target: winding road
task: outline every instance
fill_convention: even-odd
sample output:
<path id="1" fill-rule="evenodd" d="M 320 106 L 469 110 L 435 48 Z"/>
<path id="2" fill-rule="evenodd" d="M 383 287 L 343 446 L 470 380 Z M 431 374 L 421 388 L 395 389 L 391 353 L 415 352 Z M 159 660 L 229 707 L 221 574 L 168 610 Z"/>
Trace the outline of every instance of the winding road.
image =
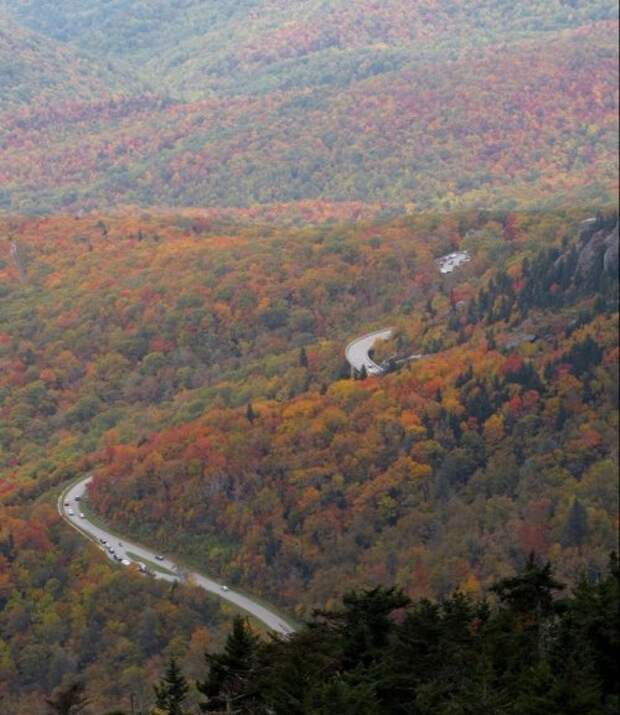
<path id="1" fill-rule="evenodd" d="M 93 523 L 81 510 L 91 476 L 87 476 L 66 489 L 58 499 L 58 510 L 63 519 L 84 536 L 92 541 L 111 559 L 126 566 L 143 562 L 153 577 L 172 582 L 188 580 L 210 593 L 214 594 L 256 618 L 271 630 L 284 635 L 294 632 L 293 626 L 285 621 L 283 616 L 245 595 L 235 591 L 197 572 L 188 572 L 169 558 L 161 557 L 155 552 L 143 546 L 126 540 Z M 368 354 L 376 340 L 388 340 L 393 334 L 392 327 L 367 334 L 354 340 L 346 347 L 345 354 L 347 360 L 353 369 L 360 371 L 364 368 L 369 375 L 381 375 L 385 371 L 371 359 Z M 117 559 L 109 552 L 112 548 Z"/>
<path id="2" fill-rule="evenodd" d="M 114 559 L 106 547 L 110 545 L 121 559 L 137 564 L 141 558 L 149 568 L 152 576 L 171 582 L 189 580 L 206 591 L 216 595 L 256 618 L 271 630 L 284 635 L 294 632 L 294 628 L 282 616 L 248 597 L 196 572 L 189 572 L 168 558 L 156 558 L 157 553 L 145 547 L 118 537 L 90 521 L 87 516 L 81 516 L 81 504 L 86 496 L 86 489 L 92 477 L 88 476 L 71 486 L 62 493 L 58 501 L 58 510 L 61 515 L 70 525 L 99 546 L 109 558 Z M 151 564 L 155 564 L 166 571 L 155 571 Z"/>
<path id="3" fill-rule="evenodd" d="M 385 371 L 371 359 L 368 353 L 377 340 L 387 340 L 393 335 L 393 328 L 387 328 L 369 333 L 350 342 L 345 349 L 345 355 L 347 360 L 353 369 L 360 372 L 364 367 L 368 375 L 380 375 Z"/>

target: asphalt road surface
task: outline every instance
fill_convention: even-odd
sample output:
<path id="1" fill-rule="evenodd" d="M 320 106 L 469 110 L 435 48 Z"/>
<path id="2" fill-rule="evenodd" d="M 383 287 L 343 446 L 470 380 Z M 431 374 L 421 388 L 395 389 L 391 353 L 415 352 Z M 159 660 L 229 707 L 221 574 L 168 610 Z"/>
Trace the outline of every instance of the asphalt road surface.
<path id="1" fill-rule="evenodd" d="M 282 616 L 248 597 L 196 572 L 187 571 L 168 558 L 157 559 L 158 553 L 109 532 L 89 521 L 87 517 L 81 517 L 80 505 L 85 496 L 90 477 L 85 477 L 65 491 L 58 500 L 59 513 L 68 523 L 97 544 L 111 560 L 115 560 L 107 547 L 111 547 L 117 556 L 126 561 L 138 564 L 138 559 L 157 564 L 169 573 L 155 572 L 147 562 L 146 564 L 153 576 L 170 582 L 188 580 L 209 592 L 215 594 L 256 618 L 273 631 L 286 635 L 293 632 L 294 628 L 283 620 Z"/>
<path id="2" fill-rule="evenodd" d="M 377 340 L 388 340 L 392 335 L 393 331 L 392 327 L 370 333 L 354 340 L 346 346 L 345 355 L 351 367 L 360 372 L 364 366 L 368 375 L 379 375 L 385 371 L 368 356 L 369 351 Z"/>

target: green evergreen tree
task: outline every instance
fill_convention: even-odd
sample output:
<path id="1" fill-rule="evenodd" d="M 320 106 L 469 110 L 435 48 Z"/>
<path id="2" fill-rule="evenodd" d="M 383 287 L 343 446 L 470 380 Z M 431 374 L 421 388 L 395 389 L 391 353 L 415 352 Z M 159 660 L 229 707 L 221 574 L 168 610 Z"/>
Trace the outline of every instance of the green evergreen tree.
<path id="1" fill-rule="evenodd" d="M 255 694 L 253 679 L 256 670 L 259 639 L 251 630 L 246 620 L 238 615 L 234 620 L 232 633 L 228 636 L 223 654 L 204 654 L 210 669 L 205 681 L 197 683 L 197 689 L 207 699 L 199 704 L 202 712 L 251 713 Z"/>
<path id="2" fill-rule="evenodd" d="M 549 615 L 554 610 L 554 603 L 553 592 L 563 590 L 565 586 L 553 578 L 552 569 L 550 562 L 540 566 L 534 553 L 530 553 L 523 572 L 515 577 L 502 579 L 490 589 L 498 595 L 501 602 L 505 604 L 516 613 L 521 614 L 535 613 L 539 616 Z"/>
<path id="3" fill-rule="evenodd" d="M 620 705 L 620 682 L 617 676 L 617 665 L 620 660 L 620 578 L 617 555 L 613 553 L 610 558 L 608 573 L 605 577 L 596 582 L 583 577 L 574 591 L 574 597 L 564 602 L 564 612 L 557 645 L 557 660 L 562 663 L 566 658 L 566 653 L 578 653 L 587 661 L 600 679 L 602 691 L 609 702 L 615 700 Z"/>
<path id="4" fill-rule="evenodd" d="M 566 662 L 559 672 L 552 668 L 547 660 L 542 660 L 530 668 L 525 668 L 514 684 L 512 689 L 514 694 L 513 703 L 515 710 L 520 715 L 605 715 L 601 699 L 600 685 L 589 663 L 581 663 L 577 668 L 573 654 L 565 654 Z"/>
<path id="5" fill-rule="evenodd" d="M 325 682 L 317 681 L 314 687 L 309 691 L 304 699 L 302 712 L 314 715 L 372 715 L 382 715 L 385 711 L 377 700 L 371 684 L 367 683 L 357 684 L 348 683 L 344 678 L 338 676 Z"/>
<path id="6" fill-rule="evenodd" d="M 394 627 L 394 623 L 390 616 L 397 609 L 404 608 L 410 604 L 409 598 L 399 589 L 379 587 L 359 593 L 351 592 L 343 597 L 344 610 L 338 612 L 321 614 L 330 621 L 341 624 L 339 628 L 342 641 L 344 663 L 349 667 L 362 663 L 367 665 L 377 659 Z"/>
<path id="7" fill-rule="evenodd" d="M 164 678 L 161 679 L 159 684 L 154 686 L 157 708 L 167 715 L 185 715 L 186 711 L 183 708 L 183 704 L 186 700 L 189 689 L 188 683 L 179 668 L 174 658 L 171 658 L 168 664 Z"/>
<path id="8" fill-rule="evenodd" d="M 307 369 L 309 365 L 309 363 L 306 351 L 304 347 L 303 346 L 300 350 L 299 357 L 299 363 L 300 367 Z"/>
<path id="9" fill-rule="evenodd" d="M 559 615 L 559 607 L 555 597 L 555 592 L 560 591 L 565 587 L 553 577 L 550 563 L 541 565 L 532 552 L 528 558 L 523 571 L 517 576 L 501 580 L 490 589 L 499 597 L 501 608 L 495 618 L 496 625 L 503 633 L 502 638 L 494 643 L 494 657 L 500 669 L 504 671 L 510 683 L 517 682 L 519 675 L 524 667 L 536 666 L 547 656 L 553 645 L 553 632 L 557 626 Z"/>

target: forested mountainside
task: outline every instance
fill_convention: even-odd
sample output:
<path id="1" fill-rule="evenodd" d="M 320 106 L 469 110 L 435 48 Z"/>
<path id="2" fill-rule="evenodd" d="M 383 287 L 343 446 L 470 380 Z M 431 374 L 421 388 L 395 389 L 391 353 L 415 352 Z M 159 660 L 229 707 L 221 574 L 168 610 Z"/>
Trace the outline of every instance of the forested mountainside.
<path id="1" fill-rule="evenodd" d="M 392 580 L 413 596 L 445 596 L 457 587 L 476 594 L 517 567 L 531 549 L 556 560 L 559 575 L 569 581 L 582 568 L 600 572 L 617 536 L 615 485 L 617 466 L 617 215 L 610 214 L 581 225 L 583 213 L 465 213 L 448 216 L 419 215 L 393 221 L 298 227 L 223 224 L 195 214 L 32 219 L 5 224 L 2 261 L 3 312 L 0 321 L 3 488 L 9 505 L 93 469 L 92 506 L 115 526 L 298 610 L 327 603 L 345 588 Z M 390 354 L 426 353 L 426 358 L 382 379 L 350 380 L 343 366 L 343 345 L 374 322 L 398 328 Z M 442 276 L 435 259 L 455 248 L 468 249 L 472 260 L 452 275 Z"/>
<path id="2" fill-rule="evenodd" d="M 124 89 L 128 91 L 138 84 L 116 76 L 113 70 L 86 58 L 72 48 L 21 27 L 4 12 L 0 10 L 0 129 L 4 138 L 5 122 L 17 111 L 26 107 L 35 107 L 42 112 L 53 107 L 60 111 L 65 103 L 99 101 L 109 99 Z"/>
<path id="3" fill-rule="evenodd" d="M 619 705 L 611 664 L 618 647 L 617 578 L 618 506 L 618 2 L 608 0 L 0 0 L 0 715 L 185 715 L 199 711 L 289 715 L 408 713 L 419 715 L 612 715 Z M 370 349 L 377 366 L 351 371 L 344 347 L 375 330 L 390 336 Z M 263 625 L 232 621 L 234 603 L 250 608 Z M 102 547 L 102 535 L 124 550 L 114 563 Z M 291 637 L 259 639 L 265 625 Z M 71 528 L 90 524 L 93 543 Z"/>
<path id="4" fill-rule="evenodd" d="M 52 102 L 24 104 L 19 86 L 9 78 L 0 95 L 0 205 L 10 210 L 36 212 L 63 207 L 78 210 L 124 205 L 235 206 L 315 200 L 384 203 L 395 209 L 477 207 L 512 208 L 582 201 L 586 204 L 614 202 L 617 185 L 617 9 L 614 2 L 587 2 L 568 7 L 562 3 L 356 3 L 332 2 L 231 3 L 5 3 L 5 13 L 51 38 L 55 52 L 83 53 L 106 75 L 112 73 L 115 92 L 84 96 L 71 90 L 77 75 L 67 67 L 67 94 Z M 13 61 L 31 62 L 29 43 L 11 42 Z"/>
<path id="5" fill-rule="evenodd" d="M 20 480 L 57 480 L 76 474 L 67 457 L 97 449 L 101 438 L 112 429 L 135 441 L 167 421 L 187 421 L 210 405 L 241 406 L 254 399 L 285 399 L 310 387 L 307 371 L 297 364 L 300 347 L 311 345 L 316 352 L 313 386 L 328 385 L 341 372 L 343 343 L 350 334 L 430 289 L 436 252 L 449 250 L 457 228 L 452 220 L 428 217 L 378 226 L 371 223 L 279 228 L 262 225 L 230 226 L 191 213 L 184 215 L 62 217 L 6 222 L 2 228 L 7 239 L 0 244 L 3 311 L 0 315 L 0 351 L 3 423 L 1 465 Z"/>
<path id="6" fill-rule="evenodd" d="M 44 700 L 52 691 L 77 673 L 88 682 L 92 704 L 99 710 L 126 701 L 129 693 L 133 693 L 136 707 L 142 710 L 151 700 L 152 684 L 158 677 L 168 657 L 176 656 L 188 675 L 197 676 L 203 673 L 204 650 L 218 647 L 222 640 L 222 628 L 231 616 L 218 603 L 194 587 L 169 585 L 146 579 L 135 569 L 120 569 L 111 565 L 101 552 L 61 521 L 53 500 L 44 500 L 33 505 L 21 501 L 17 508 L 0 504 L 0 712 L 4 715 L 42 715 L 49 712 Z"/>
<path id="7" fill-rule="evenodd" d="M 616 626 L 618 622 L 618 561 L 614 554 L 606 574 L 595 581 L 584 577 L 573 593 L 567 593 L 563 584 L 554 577 L 552 566 L 529 559 L 519 576 L 499 580 L 493 587 L 493 602 L 481 601 L 456 593 L 438 605 L 422 599 L 413 603 L 399 590 L 382 588 L 346 594 L 340 607 L 316 613 L 302 631 L 288 638 L 262 642 L 238 619 L 222 653 L 208 653 L 209 674 L 195 682 L 202 712 L 223 713 L 234 707 L 242 715 L 307 715 L 339 713 L 343 715 L 446 715 L 453 713 L 508 715 L 545 715 L 549 713 L 607 715 L 617 713 L 619 693 L 616 670 L 619 647 Z M 185 678 L 178 664 L 171 661 L 158 689 L 158 702 L 164 712 L 179 712 L 195 693 L 192 678 Z"/>
<path id="8" fill-rule="evenodd" d="M 462 283 L 422 304 L 413 298 L 400 319 L 413 350 L 427 357 L 386 378 L 313 385 L 317 357 L 311 347 L 300 354 L 298 370 L 307 390 L 290 401 L 255 401 L 250 408 L 208 409 L 197 420 L 156 432 L 137 444 L 105 444 L 90 496 L 95 509 L 113 523 L 221 573 L 232 583 L 247 583 L 285 605 L 303 607 L 329 602 L 341 588 L 394 581 L 413 596 L 444 597 L 457 587 L 476 594 L 487 589 L 495 578 L 518 566 L 530 550 L 553 557 L 563 578 L 570 579 L 582 569 L 600 571 L 617 538 L 617 241 L 614 218 L 580 247 L 575 240 L 506 262 L 506 271 L 490 270 L 481 284 Z M 469 239 L 473 248 L 479 238 L 474 230 Z"/>
<path id="9" fill-rule="evenodd" d="M 460 3 L 449 0 L 426 0 L 414 3 L 398 0 L 347 2 L 343 0 L 245 0 L 232 4 L 224 0 L 187 0 L 173 4 L 163 0 L 83 3 L 76 0 L 30 0 L 16 4 L 3 0 L 0 5 L 31 29 L 80 48 L 101 59 L 121 59 L 157 87 L 175 93 L 188 91 L 199 97 L 213 91 L 239 93 L 336 83 L 342 85 L 367 74 L 381 74 L 401 67 L 414 59 L 456 54 L 462 48 L 503 43 L 526 37 L 540 37 L 603 20 L 617 20 L 617 4 L 610 0 L 593 0 L 568 4 L 555 0 L 544 3 L 537 0 L 526 0 L 517 4 L 503 0 Z"/>

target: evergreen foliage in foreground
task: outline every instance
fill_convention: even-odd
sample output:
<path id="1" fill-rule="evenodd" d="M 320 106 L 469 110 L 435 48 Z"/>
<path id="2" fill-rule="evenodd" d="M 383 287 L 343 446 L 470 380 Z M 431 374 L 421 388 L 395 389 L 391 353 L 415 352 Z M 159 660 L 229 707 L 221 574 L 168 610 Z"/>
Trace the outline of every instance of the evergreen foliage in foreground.
<path id="1" fill-rule="evenodd" d="M 473 600 L 458 592 L 440 604 L 424 600 L 413 603 L 398 590 L 381 588 L 345 596 L 341 611 L 316 613 L 315 621 L 289 639 L 276 639 L 248 650 L 244 663 L 252 670 L 239 679 L 239 669 L 221 681 L 219 692 L 202 707 L 207 712 L 268 713 L 310 715 L 336 713 L 355 715 L 396 714 L 425 715 L 471 714 L 502 715 L 591 715 L 618 712 L 618 694 L 615 665 L 618 650 L 618 564 L 613 556 L 608 575 L 597 583 L 583 580 L 571 597 L 558 597 L 564 587 L 553 578 L 550 564 L 540 565 L 531 556 L 521 576 L 502 580 L 495 586 L 496 605 Z M 234 698 L 223 708 L 220 697 L 227 692 L 234 692 Z M 217 670 L 218 659 L 211 665 L 210 684 Z"/>
<path id="2" fill-rule="evenodd" d="M 169 661 L 165 676 L 160 683 L 155 688 L 157 710 L 168 715 L 184 715 L 183 704 L 189 690 L 189 686 L 174 658 Z"/>
<path id="3" fill-rule="evenodd" d="M 204 681 L 197 683 L 202 713 L 252 715 L 496 715 L 611 715 L 618 712 L 619 694 L 616 665 L 619 653 L 619 561 L 614 553 L 606 576 L 594 580 L 583 578 L 571 596 L 563 595 L 563 586 L 554 578 L 550 564 L 541 564 L 531 555 L 521 575 L 499 581 L 493 589 L 496 599 L 492 604 L 457 593 L 438 604 L 424 599 L 413 603 L 398 589 L 381 587 L 345 596 L 341 610 L 315 612 L 315 619 L 289 638 L 275 637 L 262 642 L 243 619 L 237 617 L 223 653 L 206 655 L 208 670 Z M 157 689 L 157 715 L 188 715 L 196 711 L 184 703 L 189 687 L 173 660 Z"/>

